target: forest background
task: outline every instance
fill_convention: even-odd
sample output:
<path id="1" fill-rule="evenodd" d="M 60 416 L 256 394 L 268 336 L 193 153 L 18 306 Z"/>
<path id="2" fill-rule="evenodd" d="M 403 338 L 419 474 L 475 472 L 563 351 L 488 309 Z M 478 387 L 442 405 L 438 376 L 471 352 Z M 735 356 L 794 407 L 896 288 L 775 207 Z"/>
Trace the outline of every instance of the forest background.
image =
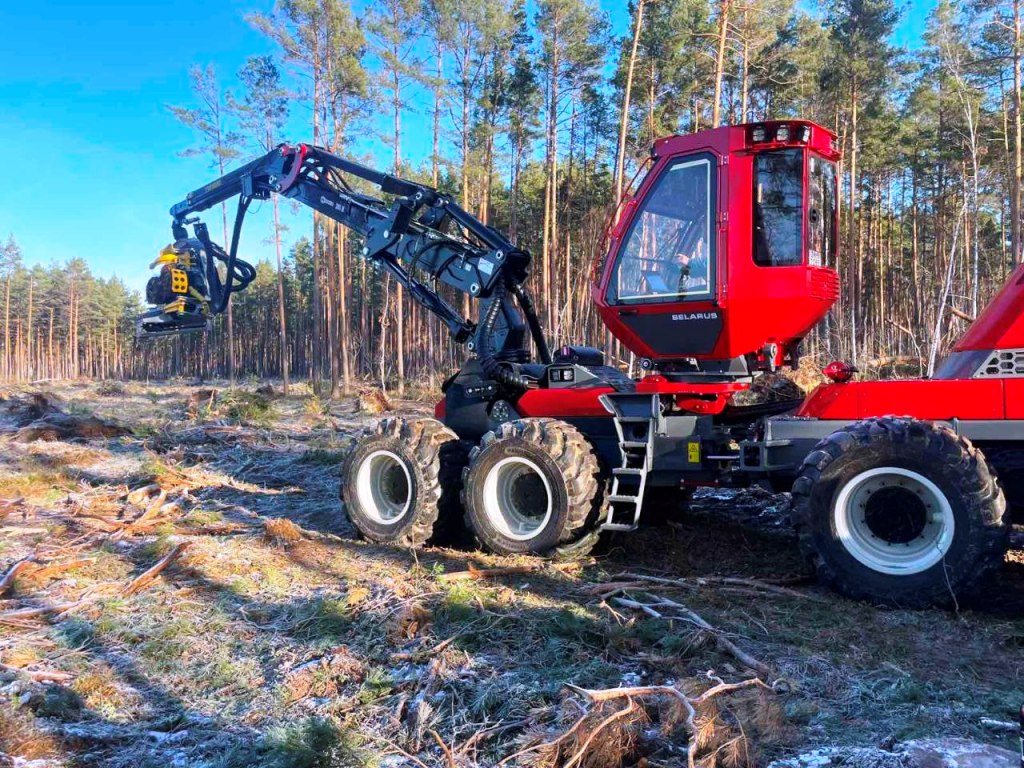
<path id="1" fill-rule="evenodd" d="M 926 373 L 1022 260 L 1021 0 L 941 1 L 931 8 L 918 46 L 897 46 L 892 40 L 901 16 L 922 11 L 887 0 L 843 0 L 818 6 L 790 0 L 636 0 L 628 5 L 629 33 L 614 36 L 608 15 L 591 0 L 390 0 L 354 6 L 345 0 L 281 0 L 270 13 L 246 13 L 245 21 L 268 38 L 275 53 L 251 55 L 240 49 L 235 73 L 198 63 L 189 70 L 193 98 L 164 112 L 194 136 L 181 155 L 205 158 L 209 170 L 190 189 L 285 140 L 306 140 L 442 189 L 535 255 L 532 287 L 551 340 L 599 345 L 623 367 L 631 356 L 608 336 L 590 302 L 589 273 L 601 250 L 605 225 L 656 138 L 725 124 L 791 117 L 813 119 L 837 132 L 843 153 L 839 268 L 843 286 L 838 307 L 804 344 L 812 361 L 848 358 L 870 373 Z M 207 335 L 136 346 L 133 316 L 142 308 L 139 292 L 116 277 L 97 276 L 80 257 L 44 265 L 39 254 L 24 254 L 15 231 L 0 243 L 0 286 L 3 311 L 0 380 L 171 376 L 308 378 L 334 394 L 370 377 L 389 389 L 448 375 L 465 352 L 450 343 L 442 326 L 408 300 L 383 272 L 358 258 L 358 241 L 332 223 L 274 199 L 264 230 L 247 229 L 250 244 L 266 238 L 256 280 Z M 211 230 L 229 239 L 227 210 L 210 214 Z M 409 144 L 430 141 L 425 162 L 412 161 Z M 305 136 L 283 135 L 298 119 L 308 128 Z M 167 189 L 168 206 L 188 190 Z"/>

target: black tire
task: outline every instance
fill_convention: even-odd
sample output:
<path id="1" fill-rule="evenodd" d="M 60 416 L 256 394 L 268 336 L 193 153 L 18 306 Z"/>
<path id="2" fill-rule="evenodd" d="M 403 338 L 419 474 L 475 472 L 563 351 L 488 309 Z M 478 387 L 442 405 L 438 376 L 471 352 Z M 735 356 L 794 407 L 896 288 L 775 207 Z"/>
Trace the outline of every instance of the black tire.
<path id="1" fill-rule="evenodd" d="M 462 471 L 468 456 L 467 445 L 439 421 L 429 418 L 389 418 L 381 421 L 359 440 L 344 462 L 342 469 L 341 498 L 345 514 L 362 536 L 371 541 L 406 546 L 419 546 L 442 536 L 461 521 L 460 491 Z"/>
<path id="2" fill-rule="evenodd" d="M 819 443 L 805 461 L 793 487 L 793 517 L 804 556 L 815 566 L 819 580 L 848 596 L 886 606 L 916 608 L 950 604 L 973 595 L 1002 563 L 1008 543 L 1005 498 L 982 453 L 945 426 L 906 418 L 888 417 L 860 421 L 836 432 Z"/>
<path id="3" fill-rule="evenodd" d="M 985 446 L 984 451 L 988 464 L 997 475 L 1015 520 L 1024 523 L 1024 447 L 1002 447 L 997 446 Z"/>
<path id="4" fill-rule="evenodd" d="M 463 501 L 467 524 L 483 547 L 496 553 L 583 556 L 597 543 L 597 523 L 601 516 L 604 495 L 598 459 L 590 443 L 575 427 L 556 419 L 538 418 L 508 422 L 485 435 L 480 445 L 471 450 L 468 466 L 463 475 Z M 509 489 L 504 495 L 513 507 L 505 518 L 504 506 L 500 515 L 494 512 L 499 486 Z M 519 532 L 511 530 L 517 514 L 527 530 Z"/>

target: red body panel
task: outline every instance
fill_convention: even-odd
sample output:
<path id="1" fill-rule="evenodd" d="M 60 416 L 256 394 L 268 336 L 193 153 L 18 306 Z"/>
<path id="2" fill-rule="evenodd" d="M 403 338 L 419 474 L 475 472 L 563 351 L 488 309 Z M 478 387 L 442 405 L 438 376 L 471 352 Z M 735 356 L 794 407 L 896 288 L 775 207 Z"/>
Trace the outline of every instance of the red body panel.
<path id="1" fill-rule="evenodd" d="M 1024 420 L 1024 379 L 1007 379 L 1003 380 L 1005 391 L 1005 410 L 1007 419 L 1013 419 Z"/>
<path id="2" fill-rule="evenodd" d="M 516 409 L 523 417 L 554 417 L 563 418 L 586 417 L 610 417 L 609 413 L 599 401 L 599 395 L 613 393 L 614 389 L 610 387 L 593 387 L 574 389 L 532 389 L 525 392 L 516 402 Z"/>
<path id="3" fill-rule="evenodd" d="M 1005 286 L 994 298 L 967 331 L 954 348 L 954 352 L 978 350 L 1024 349 L 1024 264 L 1016 270 Z"/>
<path id="4" fill-rule="evenodd" d="M 760 266 L 753 261 L 754 151 L 748 141 L 748 126 L 733 126 L 657 141 L 653 150 L 657 159 L 634 197 L 641 201 L 654 187 L 663 170 L 684 155 L 709 152 L 717 158 L 716 220 L 711 227 L 715 246 L 716 287 L 711 298 L 661 303 L 615 304 L 606 299 L 614 276 L 616 256 L 624 245 L 633 219 L 640 214 L 641 206 L 629 204 L 622 207 L 622 218 L 612 231 L 608 253 L 591 294 L 608 329 L 638 356 L 662 360 L 673 356 L 656 352 L 650 340 L 642 337 L 623 320 L 623 316 L 674 315 L 685 313 L 715 313 L 723 326 L 713 349 L 708 353 L 691 355 L 702 360 L 725 360 L 758 352 L 773 343 L 786 347 L 800 340 L 829 310 L 839 296 L 838 275 L 833 269 L 806 264 L 795 266 Z M 792 126 L 810 126 L 811 139 L 802 145 L 762 142 L 755 147 L 759 150 L 805 145 L 816 154 L 830 160 L 838 160 L 838 154 L 832 147 L 833 135 L 825 128 L 803 121 L 785 121 Z M 679 323 L 679 333 L 686 333 L 685 324 Z"/>
<path id="5" fill-rule="evenodd" d="M 857 382 L 821 385 L 810 394 L 795 415 L 830 420 L 855 421 L 864 418 L 889 415 L 910 416 L 925 420 L 992 420 L 1023 417 L 1010 415 L 1004 386 L 1024 384 L 1022 380 L 1017 381 L 997 379 L 974 379 L 970 380 L 917 380 Z M 1023 406 L 1014 406 L 1019 414 Z"/>

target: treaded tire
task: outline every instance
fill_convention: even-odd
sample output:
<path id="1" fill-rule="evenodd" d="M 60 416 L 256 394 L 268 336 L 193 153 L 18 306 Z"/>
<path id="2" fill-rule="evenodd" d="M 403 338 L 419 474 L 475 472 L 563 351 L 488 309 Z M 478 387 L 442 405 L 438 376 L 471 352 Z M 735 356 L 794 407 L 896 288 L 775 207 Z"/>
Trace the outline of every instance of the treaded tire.
<path id="1" fill-rule="evenodd" d="M 1024 447 L 1013 447 L 985 446 L 984 451 L 989 465 L 995 471 L 1002 486 L 1009 506 L 1016 521 L 1024 523 Z"/>
<path id="2" fill-rule="evenodd" d="M 576 557 L 587 554 L 598 541 L 597 522 L 602 516 L 604 496 L 598 459 L 589 441 L 574 427 L 557 419 L 534 418 L 508 422 L 484 436 L 480 444 L 471 451 L 468 464 L 463 474 L 463 502 L 467 525 L 484 548 L 500 554 L 531 554 Z M 527 538 L 510 537 L 496 526 L 487 513 L 484 496 L 488 476 L 502 461 L 527 460 L 541 472 L 549 487 L 550 513 L 540 527 Z"/>
<path id="3" fill-rule="evenodd" d="M 406 546 L 419 546 L 444 536 L 461 521 L 460 495 L 462 471 L 468 457 L 468 446 L 451 430 L 435 419 L 394 417 L 382 420 L 370 431 L 362 436 L 343 463 L 340 494 L 344 513 L 362 536 L 371 541 Z M 376 510 L 372 493 L 366 490 L 373 481 L 364 479 L 364 486 L 360 492 L 360 469 L 375 455 L 387 455 L 386 461 L 394 468 L 400 461 L 408 473 L 400 497 L 407 501 L 406 509 L 399 517 L 385 521 Z"/>
<path id="4" fill-rule="evenodd" d="M 1005 498 L 982 453 L 947 427 L 909 418 L 887 417 L 864 420 L 843 428 L 821 441 L 805 460 L 793 487 L 793 516 L 803 555 L 814 565 L 819 579 L 847 596 L 885 606 L 915 608 L 951 604 L 974 595 L 1001 564 L 1009 541 Z M 837 534 L 835 508 L 844 487 L 870 470 L 885 467 L 907 470 L 931 481 L 946 499 L 954 523 L 952 538 L 943 558 L 933 565 L 917 573 L 891 574 L 867 566 L 849 551 Z M 903 513 L 908 507 L 894 506 Z"/>

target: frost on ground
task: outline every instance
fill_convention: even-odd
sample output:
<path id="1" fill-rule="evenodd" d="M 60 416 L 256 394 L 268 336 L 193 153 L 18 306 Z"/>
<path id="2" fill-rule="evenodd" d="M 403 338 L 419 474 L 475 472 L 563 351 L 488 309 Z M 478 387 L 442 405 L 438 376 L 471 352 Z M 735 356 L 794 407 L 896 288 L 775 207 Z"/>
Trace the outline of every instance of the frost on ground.
<path id="1" fill-rule="evenodd" d="M 0 765 L 207 766 L 581 766 L 686 766 L 691 743 L 703 766 L 763 766 L 817 750 L 838 766 L 858 754 L 911 759 L 903 748 L 912 739 L 956 737 L 1011 748 L 1011 734 L 990 724 L 1009 722 L 1024 699 L 1024 556 L 1014 551 L 991 598 L 964 613 L 881 611 L 837 598 L 809 582 L 788 530 L 788 499 L 759 491 L 702 491 L 686 514 L 668 514 L 669 523 L 610 540 L 587 562 L 546 564 L 530 558 L 499 558 L 466 549 L 429 548 L 415 553 L 356 541 L 338 508 L 338 466 L 357 433 L 391 404 L 371 392 L 331 402 L 298 385 L 287 397 L 249 387 L 77 383 L 46 388 L 45 404 L 25 392 L 0 393 Z M 429 412 L 417 403 L 396 403 L 404 411 Z M 766 686 L 731 687 L 758 676 Z M 690 718 L 685 703 L 701 701 Z"/>
<path id="2" fill-rule="evenodd" d="M 869 748 L 820 748 L 794 757 L 775 761 L 767 768 L 1020 768 L 1020 755 L 1007 749 L 963 739 L 943 739 L 913 740 L 895 746 L 891 749 Z"/>

